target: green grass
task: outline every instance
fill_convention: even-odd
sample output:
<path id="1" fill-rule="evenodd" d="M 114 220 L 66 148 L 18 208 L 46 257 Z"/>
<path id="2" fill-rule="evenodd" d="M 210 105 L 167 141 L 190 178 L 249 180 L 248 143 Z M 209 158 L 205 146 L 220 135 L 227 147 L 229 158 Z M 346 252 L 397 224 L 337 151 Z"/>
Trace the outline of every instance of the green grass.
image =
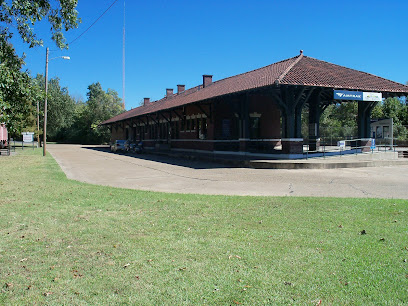
<path id="1" fill-rule="evenodd" d="M 68 180 L 50 155 L 43 159 L 39 150 L 25 150 L 16 156 L 0 157 L 0 304 L 136 304 L 140 305 L 181 304 L 253 305 L 276 304 L 326 305 L 408 304 L 408 217 L 407 200 L 271 197 L 242 197 L 169 194 L 129 190 L 92 185 Z M 363 229 L 367 234 L 359 235 Z"/>

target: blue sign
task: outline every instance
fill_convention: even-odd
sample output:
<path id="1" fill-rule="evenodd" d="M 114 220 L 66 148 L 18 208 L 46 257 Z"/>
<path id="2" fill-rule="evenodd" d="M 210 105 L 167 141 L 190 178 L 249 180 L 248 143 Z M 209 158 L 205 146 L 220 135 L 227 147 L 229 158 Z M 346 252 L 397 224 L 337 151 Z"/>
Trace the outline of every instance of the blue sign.
<path id="1" fill-rule="evenodd" d="M 376 148 L 375 143 L 375 139 L 371 139 L 371 144 L 370 149 L 373 150 Z"/>
<path id="2" fill-rule="evenodd" d="M 334 90 L 334 99 L 339 100 L 350 100 L 363 101 L 363 92 L 353 91 L 338 90 Z"/>

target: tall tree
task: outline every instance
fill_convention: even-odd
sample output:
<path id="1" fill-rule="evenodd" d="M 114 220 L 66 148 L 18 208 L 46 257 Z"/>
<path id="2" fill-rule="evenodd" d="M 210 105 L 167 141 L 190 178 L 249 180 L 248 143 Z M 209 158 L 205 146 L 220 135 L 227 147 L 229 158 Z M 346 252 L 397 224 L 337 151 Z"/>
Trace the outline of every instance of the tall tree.
<path id="1" fill-rule="evenodd" d="M 98 82 L 88 86 L 88 91 L 87 95 L 88 99 L 83 105 L 78 105 L 77 114 L 77 118 L 75 124 L 74 139 L 76 142 L 87 143 L 103 143 L 109 141 L 110 135 L 108 128 L 104 126 L 100 126 L 100 123 L 122 112 L 121 98 L 119 98 L 118 94 L 115 90 L 109 89 L 105 92 L 102 88 L 101 84 Z"/>
<path id="2" fill-rule="evenodd" d="M 60 0 L 56 1 L 44 0 L 39 1 L 15 0 L 0 0 L 0 35 L 7 39 L 11 37 L 14 33 L 9 27 L 17 29 L 18 33 L 24 42 L 28 43 L 30 47 L 34 47 L 43 43 L 42 39 L 38 37 L 34 30 L 34 25 L 45 18 L 47 19 L 51 27 L 50 29 L 53 39 L 59 48 L 67 48 L 63 32 L 78 27 L 78 15 L 76 8 L 78 0 Z"/>
<path id="3" fill-rule="evenodd" d="M 79 20 L 75 9 L 77 5 L 77 0 L 60 0 L 56 1 L 46 0 L 37 1 L 17 0 L 0 0 L 0 115 L 0 122 L 5 122 L 9 130 L 16 132 L 21 122 L 27 120 L 33 113 L 33 107 L 32 103 L 38 99 L 38 91 L 32 83 L 28 72 L 21 71 L 25 59 L 19 57 L 15 51 L 9 40 L 15 34 L 13 29 L 16 29 L 21 39 L 31 47 L 42 45 L 42 40 L 37 35 L 34 30 L 34 25 L 39 21 L 46 18 L 50 24 L 52 37 L 59 48 L 67 48 L 63 32 L 76 27 Z"/>
<path id="4" fill-rule="evenodd" d="M 407 128 L 403 126 L 404 121 L 405 123 L 407 108 L 405 104 L 400 99 L 396 98 L 387 98 L 382 105 L 382 107 L 384 118 L 392 118 L 394 126 L 394 137 L 404 140 L 408 138 L 408 132 Z"/>
<path id="5" fill-rule="evenodd" d="M 35 110 L 34 104 L 41 98 L 41 93 L 40 89 L 32 80 L 27 72 L 22 72 L 21 68 L 24 62 L 23 59 L 17 57 L 14 49 L 11 44 L 7 43 L 4 39 L 0 37 L 0 122 L 5 123 L 12 135 L 19 134 L 23 127 L 27 125 L 27 121 L 34 117 L 32 115 Z"/>
<path id="6" fill-rule="evenodd" d="M 75 107 L 76 107 L 74 99 L 69 95 L 68 88 L 60 86 L 58 77 L 49 80 L 48 89 L 48 104 L 47 127 L 47 132 L 49 140 L 54 141 L 63 141 L 66 137 L 66 130 L 70 128 L 74 122 L 75 112 Z M 44 76 L 39 74 L 35 79 L 36 82 L 44 89 L 45 80 Z M 40 104 L 40 109 L 43 109 L 43 100 Z"/>

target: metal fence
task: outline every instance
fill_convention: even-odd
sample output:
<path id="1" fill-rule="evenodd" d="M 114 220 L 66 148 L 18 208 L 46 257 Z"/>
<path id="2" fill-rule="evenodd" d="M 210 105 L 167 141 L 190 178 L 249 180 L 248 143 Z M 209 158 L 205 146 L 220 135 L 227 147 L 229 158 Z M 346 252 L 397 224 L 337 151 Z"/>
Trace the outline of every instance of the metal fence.
<path id="1" fill-rule="evenodd" d="M 384 143 L 377 143 L 376 141 L 369 146 L 365 145 L 365 146 L 358 145 L 361 141 L 366 142 L 366 139 L 359 139 L 355 138 L 353 139 L 348 139 L 338 140 L 344 142 L 340 145 L 328 144 L 324 142 L 321 143 L 317 150 L 310 150 L 311 143 L 304 142 L 304 152 L 303 154 L 306 159 L 313 157 L 339 156 L 352 154 L 356 154 L 364 152 L 371 152 L 372 154 L 376 152 L 387 152 L 391 151 L 396 152 L 397 145 L 391 143 L 392 139 L 386 139 Z M 317 145 L 314 142 L 313 146 Z"/>
<path id="2" fill-rule="evenodd" d="M 1 149 L 0 151 L 0 155 L 7 155 L 5 156 L 11 155 L 11 152 L 16 152 L 16 150 L 33 149 L 38 148 L 38 144 L 36 141 L 30 142 L 24 142 L 21 140 L 10 139 L 10 140 L 6 147 Z"/>

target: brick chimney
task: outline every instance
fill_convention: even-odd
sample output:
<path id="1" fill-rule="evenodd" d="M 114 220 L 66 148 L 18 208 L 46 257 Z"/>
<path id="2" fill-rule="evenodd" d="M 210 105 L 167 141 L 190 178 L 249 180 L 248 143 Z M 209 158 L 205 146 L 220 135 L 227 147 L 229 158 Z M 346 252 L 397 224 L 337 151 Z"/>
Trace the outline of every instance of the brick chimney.
<path id="1" fill-rule="evenodd" d="M 149 104 L 150 102 L 150 98 L 144 98 L 143 106 L 144 105 L 145 106 Z"/>
<path id="2" fill-rule="evenodd" d="M 212 83 L 212 75 L 203 75 L 203 88 L 204 88 Z"/>
<path id="3" fill-rule="evenodd" d="M 181 92 L 185 91 L 185 85 L 177 85 L 177 93 L 181 93 Z"/>
<path id="4" fill-rule="evenodd" d="M 169 97 L 173 95 L 173 89 L 171 88 L 167 88 L 166 91 L 166 97 Z"/>

